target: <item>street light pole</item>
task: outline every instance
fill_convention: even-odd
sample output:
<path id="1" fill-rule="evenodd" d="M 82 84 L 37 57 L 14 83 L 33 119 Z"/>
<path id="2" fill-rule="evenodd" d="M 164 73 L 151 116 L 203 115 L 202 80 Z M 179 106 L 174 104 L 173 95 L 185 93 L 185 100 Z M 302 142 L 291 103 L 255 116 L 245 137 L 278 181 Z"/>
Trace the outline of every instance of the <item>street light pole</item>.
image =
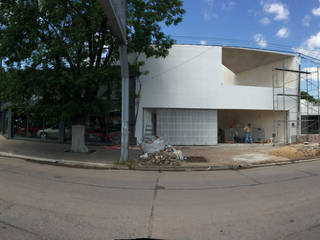
<path id="1" fill-rule="evenodd" d="M 120 46 L 120 60 L 122 79 L 122 110 L 121 117 L 122 121 L 121 138 L 121 153 L 120 162 L 125 162 L 129 160 L 129 156 L 128 152 L 129 146 L 129 70 L 128 66 L 127 45 L 126 39 Z M 126 11 L 127 13 L 127 0 L 123 0 L 120 13 L 120 21 L 122 24 L 125 37 L 126 36 L 127 16 Z"/>
<path id="2" fill-rule="evenodd" d="M 109 24 L 113 33 L 118 39 L 120 43 L 120 49 L 119 47 L 120 55 L 120 61 L 122 80 L 122 98 L 121 119 L 122 123 L 121 134 L 121 151 L 120 162 L 125 162 L 129 160 L 129 156 L 128 152 L 129 146 L 129 71 L 128 64 L 126 32 L 127 22 L 127 0 L 100 0 Z"/>
<path id="3" fill-rule="evenodd" d="M 121 117 L 122 121 L 121 138 L 121 153 L 120 162 L 123 162 L 128 161 L 129 157 L 128 155 L 129 141 L 129 71 L 128 66 L 127 49 L 127 45 L 123 43 L 120 47 L 120 60 L 121 64 L 122 82 L 122 108 Z"/>

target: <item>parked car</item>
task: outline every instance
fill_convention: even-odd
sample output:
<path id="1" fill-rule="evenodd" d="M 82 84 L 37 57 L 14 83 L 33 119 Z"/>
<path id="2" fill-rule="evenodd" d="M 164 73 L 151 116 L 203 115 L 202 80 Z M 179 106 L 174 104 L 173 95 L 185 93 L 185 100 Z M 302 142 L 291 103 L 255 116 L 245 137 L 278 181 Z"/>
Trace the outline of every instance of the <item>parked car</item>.
<path id="1" fill-rule="evenodd" d="M 37 132 L 37 137 L 39 137 L 43 139 L 57 139 L 59 136 L 59 129 L 58 125 L 55 125 L 49 128 L 43 129 L 42 129 Z M 65 137 L 67 138 L 71 138 L 71 129 L 69 128 L 65 128 Z"/>
<path id="2" fill-rule="evenodd" d="M 111 142 L 117 144 L 121 142 L 121 130 L 117 127 L 109 127 L 107 128 L 87 128 L 87 141 L 92 142 Z"/>
<path id="3" fill-rule="evenodd" d="M 39 127 L 35 126 L 28 126 L 28 130 L 27 132 L 27 127 L 25 126 L 21 126 L 23 127 L 19 127 L 16 129 L 16 133 L 20 135 L 21 136 L 25 136 L 29 137 L 30 136 L 34 137 L 37 136 L 37 132 L 39 131 Z"/>
<path id="4" fill-rule="evenodd" d="M 87 141 L 92 142 L 106 142 L 106 129 L 104 128 L 87 128 Z"/>

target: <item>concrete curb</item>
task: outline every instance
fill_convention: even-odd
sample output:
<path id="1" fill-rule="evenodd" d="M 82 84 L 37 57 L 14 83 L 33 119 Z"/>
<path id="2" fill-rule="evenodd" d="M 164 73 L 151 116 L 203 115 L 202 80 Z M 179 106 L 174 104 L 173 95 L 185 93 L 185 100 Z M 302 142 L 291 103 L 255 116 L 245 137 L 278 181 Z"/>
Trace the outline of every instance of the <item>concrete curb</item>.
<path id="1" fill-rule="evenodd" d="M 280 166 L 299 163 L 311 162 L 316 161 L 320 161 L 320 158 L 300 160 L 284 161 L 268 163 L 254 164 L 248 164 L 242 165 L 241 161 L 230 166 L 217 166 L 213 165 L 201 166 L 142 166 L 135 166 L 129 167 L 129 166 L 113 164 L 92 162 L 83 162 L 71 160 L 61 160 L 46 158 L 41 158 L 35 157 L 4 152 L 0 152 L 0 157 L 14 158 L 44 164 L 77 168 L 92 169 L 117 170 L 126 170 L 149 171 L 171 171 L 178 172 L 201 171 L 206 171 L 229 170 L 235 170 L 256 168 L 261 167 Z"/>
<path id="2" fill-rule="evenodd" d="M 111 169 L 123 170 L 127 170 L 130 168 L 127 166 L 118 165 L 105 163 L 83 162 L 71 160 L 65 160 L 61 159 L 61 160 L 45 158 L 41 158 L 28 156 L 9 153 L 4 152 L 0 152 L 0 157 L 14 158 L 34 162 L 45 164 L 61 166 L 72 167 L 76 168 L 97 169 L 106 169 L 113 170 Z"/>

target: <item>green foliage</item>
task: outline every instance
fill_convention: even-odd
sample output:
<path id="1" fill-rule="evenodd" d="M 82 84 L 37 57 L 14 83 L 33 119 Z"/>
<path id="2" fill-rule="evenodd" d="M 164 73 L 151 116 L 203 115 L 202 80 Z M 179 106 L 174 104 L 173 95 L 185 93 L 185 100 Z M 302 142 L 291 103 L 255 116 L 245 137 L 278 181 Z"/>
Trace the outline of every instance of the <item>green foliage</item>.
<path id="1" fill-rule="evenodd" d="M 304 99 L 310 102 L 315 103 L 319 103 L 320 101 L 319 99 L 315 99 L 314 96 L 313 96 L 306 92 L 302 91 L 301 92 L 301 99 Z"/>
<path id="2" fill-rule="evenodd" d="M 102 10 L 99 0 L 1 0 L 0 9 L 0 56 L 4 59 L 7 70 L 2 82 L 1 95 L 2 101 L 10 102 L 22 112 L 36 118 L 56 119 L 71 119 L 75 121 L 85 118 L 89 113 L 102 113 L 111 108 L 111 99 L 114 89 L 120 89 L 120 70 L 115 66 L 119 58 L 119 44 L 112 34 Z M 165 57 L 174 40 L 161 31 L 161 25 L 176 25 L 181 22 L 184 14 L 181 0 L 164 0 L 160 1 L 146 0 L 128 0 L 128 51 L 140 54 L 144 54 L 148 57 Z M 138 62 L 134 69 L 136 75 L 140 74 L 139 69 L 142 63 Z"/>

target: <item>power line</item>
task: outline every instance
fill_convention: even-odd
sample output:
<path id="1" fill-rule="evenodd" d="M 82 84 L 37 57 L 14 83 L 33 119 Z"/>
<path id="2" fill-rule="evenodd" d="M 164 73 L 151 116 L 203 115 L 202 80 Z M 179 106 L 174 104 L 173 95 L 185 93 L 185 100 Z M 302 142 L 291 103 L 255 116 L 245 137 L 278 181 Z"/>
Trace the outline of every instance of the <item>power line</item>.
<path id="1" fill-rule="evenodd" d="M 299 47 L 296 47 L 291 45 L 287 45 L 275 43 L 270 43 L 265 47 L 258 47 L 256 42 L 248 40 L 235 39 L 229 38 L 214 37 L 206 36 L 198 36 L 176 35 L 171 36 L 176 39 L 178 43 L 187 44 L 208 45 L 214 45 L 223 46 L 248 48 L 255 49 L 273 51 L 277 51 L 286 53 L 297 54 L 318 64 L 320 63 L 320 59 L 318 57 L 320 54 L 314 55 L 315 51 L 310 50 Z M 205 41 L 205 44 L 201 44 L 200 41 Z"/>

